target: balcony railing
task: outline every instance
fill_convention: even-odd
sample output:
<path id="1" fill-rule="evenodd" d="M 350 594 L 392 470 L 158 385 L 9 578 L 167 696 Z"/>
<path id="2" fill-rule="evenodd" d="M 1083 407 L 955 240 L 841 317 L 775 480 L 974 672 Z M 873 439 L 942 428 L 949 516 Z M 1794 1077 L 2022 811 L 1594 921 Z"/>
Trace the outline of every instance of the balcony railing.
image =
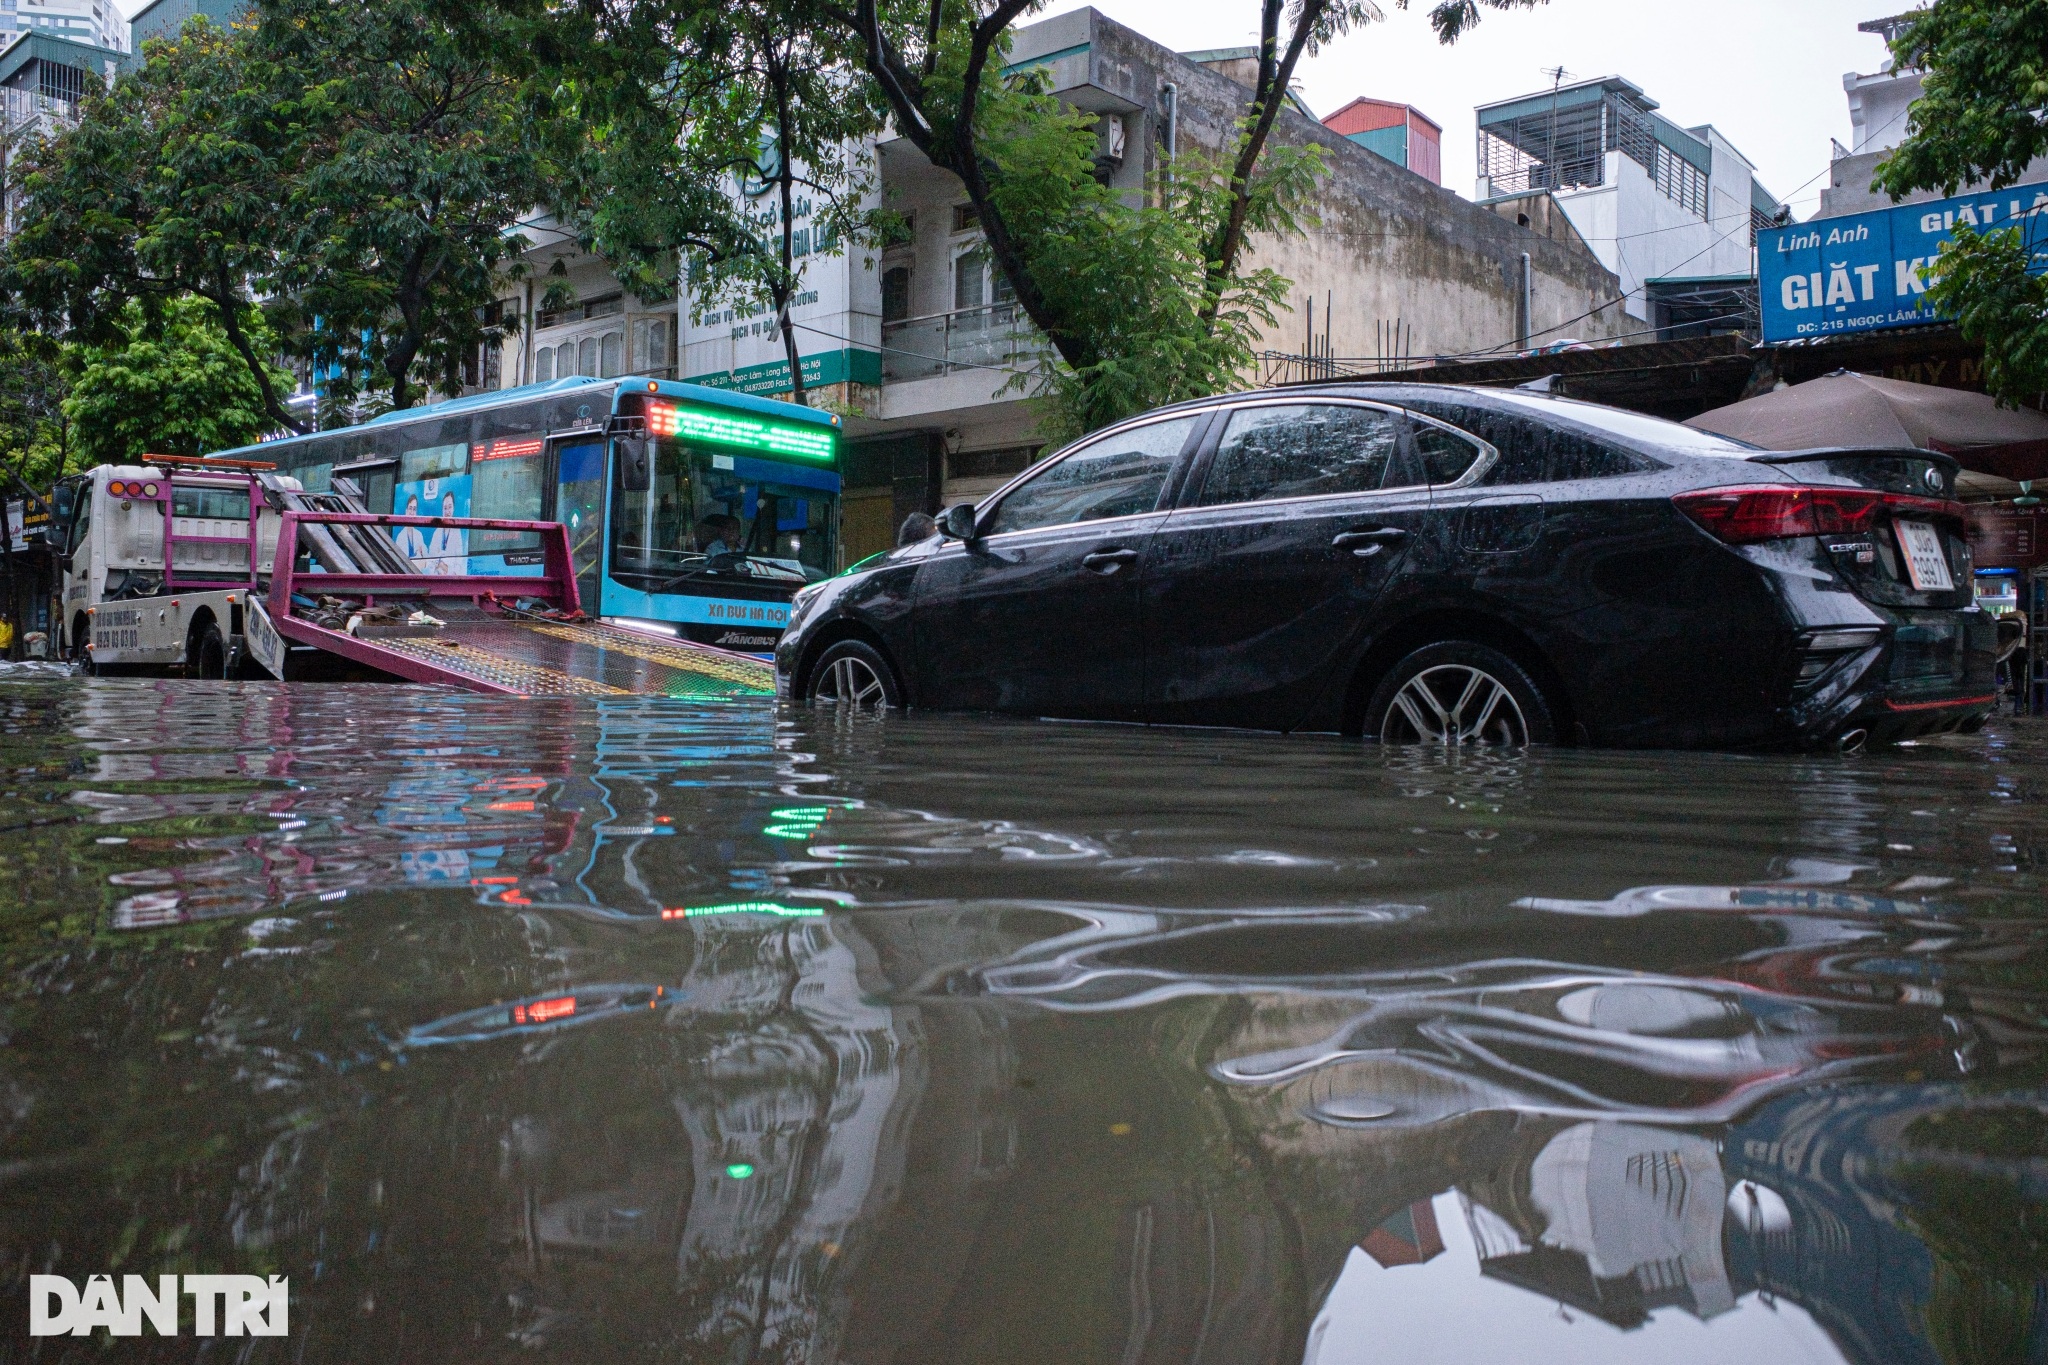
<path id="1" fill-rule="evenodd" d="M 896 382 L 932 377 L 968 369 L 1025 372 L 1039 368 L 1048 356 L 1047 344 L 1013 301 L 884 323 L 882 329 L 883 381 Z"/>

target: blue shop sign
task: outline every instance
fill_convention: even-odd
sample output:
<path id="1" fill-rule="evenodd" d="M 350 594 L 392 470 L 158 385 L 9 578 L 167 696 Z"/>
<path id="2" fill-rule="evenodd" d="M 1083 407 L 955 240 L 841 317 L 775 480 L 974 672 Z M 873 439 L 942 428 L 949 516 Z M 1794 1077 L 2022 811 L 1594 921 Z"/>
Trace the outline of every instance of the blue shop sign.
<path id="1" fill-rule="evenodd" d="M 1934 259 L 1958 222 L 1986 232 L 2020 224 L 2035 249 L 2034 273 L 2048 270 L 2048 182 L 1769 229 L 1757 234 L 1763 341 L 1775 342 L 1874 329 L 1929 324 L 1941 319 L 1920 304 L 1927 287 L 1919 272 Z"/>

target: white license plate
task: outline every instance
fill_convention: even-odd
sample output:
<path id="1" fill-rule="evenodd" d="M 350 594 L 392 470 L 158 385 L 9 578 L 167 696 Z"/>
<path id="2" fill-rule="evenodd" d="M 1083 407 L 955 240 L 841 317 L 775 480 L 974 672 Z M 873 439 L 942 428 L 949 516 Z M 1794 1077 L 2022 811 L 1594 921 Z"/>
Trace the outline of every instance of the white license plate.
<path id="1" fill-rule="evenodd" d="M 1893 522 L 1896 535 L 1901 547 L 1912 586 L 1918 591 L 1953 591 L 1954 583 L 1938 531 L 1933 525 L 1917 521 L 1902 520 Z"/>

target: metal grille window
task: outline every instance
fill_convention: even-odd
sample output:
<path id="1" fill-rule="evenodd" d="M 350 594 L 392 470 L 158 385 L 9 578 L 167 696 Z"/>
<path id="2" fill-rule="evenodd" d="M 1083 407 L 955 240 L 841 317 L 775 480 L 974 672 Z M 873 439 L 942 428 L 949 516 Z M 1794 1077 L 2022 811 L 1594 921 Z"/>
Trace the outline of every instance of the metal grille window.
<path id="1" fill-rule="evenodd" d="M 85 73 L 82 69 L 44 60 L 40 65 L 40 93 L 47 97 L 74 103 L 83 98 L 85 87 Z"/>
<path id="2" fill-rule="evenodd" d="M 1605 183 L 1605 154 L 1616 150 L 1641 165 L 1661 193 L 1703 219 L 1707 216 L 1707 175 L 1694 162 L 1707 154 L 1702 144 L 1694 158 L 1674 150 L 1675 146 L 1694 146 L 1699 140 L 1658 117 L 1639 94 L 1610 88 L 1598 93 L 1584 86 L 1564 90 L 1551 97 L 1534 97 L 1492 110 L 1480 110 L 1478 173 L 1488 178 L 1493 195 L 1519 194 L 1542 189 L 1563 190 L 1600 187 Z"/>
<path id="3" fill-rule="evenodd" d="M 1653 162 L 1650 168 L 1657 188 L 1666 197 L 1700 218 L 1707 218 L 1707 178 L 1697 167 L 1659 143 L 1655 145 Z"/>

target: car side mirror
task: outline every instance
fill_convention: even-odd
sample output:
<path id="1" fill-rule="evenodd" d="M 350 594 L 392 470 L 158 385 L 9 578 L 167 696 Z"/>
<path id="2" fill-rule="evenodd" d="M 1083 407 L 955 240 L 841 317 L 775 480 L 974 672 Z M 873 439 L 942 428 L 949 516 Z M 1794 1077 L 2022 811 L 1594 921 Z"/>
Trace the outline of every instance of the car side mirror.
<path id="1" fill-rule="evenodd" d="M 973 504 L 961 503 L 947 509 L 940 516 L 938 524 L 940 531 L 945 535 L 964 542 L 972 542 L 980 538 Z"/>
<path id="2" fill-rule="evenodd" d="M 622 438 L 614 441 L 620 470 L 620 488 L 626 492 L 648 492 L 652 487 L 652 452 L 649 440 L 636 438 Z"/>

